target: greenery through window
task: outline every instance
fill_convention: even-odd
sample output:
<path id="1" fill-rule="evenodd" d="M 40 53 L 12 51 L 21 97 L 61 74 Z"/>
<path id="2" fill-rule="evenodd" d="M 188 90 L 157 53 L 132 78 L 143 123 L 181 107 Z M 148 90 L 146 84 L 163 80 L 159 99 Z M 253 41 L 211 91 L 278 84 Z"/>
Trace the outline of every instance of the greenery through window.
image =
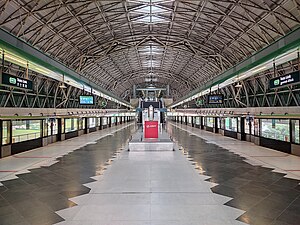
<path id="1" fill-rule="evenodd" d="M 65 119 L 65 133 L 66 133 L 78 130 L 78 118 L 67 118 L 69 119 Z"/>
<path id="2" fill-rule="evenodd" d="M 10 121 L 2 121 L 2 145 L 9 144 L 10 140 Z"/>
<path id="3" fill-rule="evenodd" d="M 89 128 L 92 128 L 96 126 L 96 118 L 89 118 Z"/>
<path id="4" fill-rule="evenodd" d="M 196 123 L 195 121 L 196 125 L 200 125 L 200 117 L 196 117 Z"/>
<path id="5" fill-rule="evenodd" d="M 12 121 L 12 143 L 15 143 L 29 140 L 36 139 L 41 137 L 41 120 L 20 120 L 16 121 Z"/>
<path id="6" fill-rule="evenodd" d="M 290 141 L 289 126 L 289 120 L 287 119 L 261 119 L 261 136 L 267 138 L 279 140 L 284 141 Z"/>
<path id="7" fill-rule="evenodd" d="M 232 117 L 228 117 L 226 118 L 225 119 L 225 130 L 237 132 L 237 118 L 232 118 L 234 117 L 230 118 Z"/>
<path id="8" fill-rule="evenodd" d="M 299 124 L 299 120 L 291 120 L 291 122 L 292 128 L 291 126 L 292 132 L 292 142 L 295 143 L 299 144 L 300 143 Z"/>
<path id="9" fill-rule="evenodd" d="M 102 117 L 102 125 L 107 125 L 107 117 Z"/>
<path id="10" fill-rule="evenodd" d="M 214 118 L 212 117 L 206 117 L 206 126 L 209 127 L 214 127 Z"/>

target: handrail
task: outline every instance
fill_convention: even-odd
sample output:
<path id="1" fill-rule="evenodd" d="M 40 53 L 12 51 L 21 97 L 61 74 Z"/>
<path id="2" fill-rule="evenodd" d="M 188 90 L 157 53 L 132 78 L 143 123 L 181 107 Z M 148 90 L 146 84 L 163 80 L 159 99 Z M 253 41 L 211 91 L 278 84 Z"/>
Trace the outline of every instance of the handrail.
<path id="1" fill-rule="evenodd" d="M 12 143 L 16 143 L 29 140 L 36 139 L 40 137 L 41 137 L 41 132 L 39 131 L 40 132 L 32 133 L 24 134 L 13 136 L 12 137 Z M 27 138 L 22 138 L 25 137 Z"/>

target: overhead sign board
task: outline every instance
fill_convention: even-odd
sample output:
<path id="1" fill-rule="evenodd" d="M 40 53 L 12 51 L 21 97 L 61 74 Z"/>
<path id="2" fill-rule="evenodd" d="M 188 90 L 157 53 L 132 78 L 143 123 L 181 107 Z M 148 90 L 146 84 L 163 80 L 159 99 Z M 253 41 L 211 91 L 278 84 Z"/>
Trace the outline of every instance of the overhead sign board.
<path id="1" fill-rule="evenodd" d="M 33 88 L 33 82 L 30 80 L 19 77 L 5 73 L 2 73 L 1 76 L 1 84 L 7 86 L 16 87 L 14 88 L 28 89 L 32 90 Z"/>
<path id="2" fill-rule="evenodd" d="M 298 71 L 285 75 L 271 79 L 270 78 L 269 85 L 270 89 L 279 88 L 289 85 L 294 84 L 300 82 L 300 75 L 299 71 Z"/>
<path id="3" fill-rule="evenodd" d="M 207 99 L 207 103 L 210 104 L 223 104 L 223 102 L 224 96 L 221 94 L 215 94 L 213 95 L 208 95 Z"/>

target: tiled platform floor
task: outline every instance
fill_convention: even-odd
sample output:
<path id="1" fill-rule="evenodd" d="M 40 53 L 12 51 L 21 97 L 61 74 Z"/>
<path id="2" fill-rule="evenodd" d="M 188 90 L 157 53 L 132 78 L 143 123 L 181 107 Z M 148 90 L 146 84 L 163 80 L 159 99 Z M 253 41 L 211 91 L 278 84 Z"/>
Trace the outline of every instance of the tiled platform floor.
<path id="1" fill-rule="evenodd" d="M 300 187 L 298 174 L 291 174 L 283 169 L 295 168 L 296 171 L 300 166 L 300 157 L 293 156 L 257 146 L 250 143 L 240 141 L 203 131 L 183 125 L 173 124 L 175 127 L 169 127 L 169 130 L 183 148 L 187 155 L 196 165 L 199 169 L 200 173 L 212 177 L 206 180 L 219 184 L 212 188 L 212 192 L 233 198 L 233 199 L 225 204 L 226 205 L 238 208 L 247 211 L 237 219 L 239 220 L 254 225 L 300 225 Z M 292 179 L 284 177 L 286 174 L 297 179 Z M 257 166 L 246 163 L 247 162 L 256 162 Z M 282 173 L 273 172 L 274 168 Z M 225 148 L 231 149 L 229 152 Z"/>
<path id="2" fill-rule="evenodd" d="M 240 225 L 245 224 L 262 225 L 300 225 L 300 197 L 299 180 L 286 178 L 284 172 L 290 177 L 298 178 L 298 174 L 290 171 L 298 166 L 299 158 L 249 144 L 178 124 L 169 124 L 168 130 L 182 148 L 174 152 L 135 152 L 121 151 L 134 129 L 134 126 L 115 128 L 86 135 L 40 149 L 20 154 L 21 158 L 12 157 L 8 159 L 0 160 L 0 168 L 11 171 L 1 177 L 3 185 L 0 189 L 0 225 L 46 225 L 50 224 L 65 225 L 187 225 Z M 273 168 L 283 173 L 272 173 Z M 290 162 L 285 164 L 284 157 Z M 99 140 L 100 136 L 106 136 Z"/>
<path id="3" fill-rule="evenodd" d="M 235 220 L 238 216 L 242 215 L 244 211 L 229 207 L 223 204 L 232 199 L 214 193 L 210 190 L 214 183 L 203 181 L 209 177 L 200 174 L 181 152 L 177 151 L 147 152 L 133 152 L 123 151 L 102 176 L 99 176 L 97 181 L 84 185 L 92 189 L 90 193 L 70 199 L 77 204 L 77 206 L 56 212 L 67 221 L 59 223 L 59 225 L 91 224 L 96 225 L 243 225 L 244 223 Z"/>
<path id="4" fill-rule="evenodd" d="M 91 190 L 81 184 L 94 181 L 91 177 L 101 174 L 109 163 L 115 152 L 122 148 L 132 133 L 133 126 L 125 128 L 125 125 L 120 127 L 116 127 L 82 136 L 62 142 L 57 143 L 46 147 L 21 154 L 18 155 L 25 158 L 17 158 L 13 157 L 0 159 L 0 167 L 7 169 L 8 165 L 13 170 L 19 171 L 15 174 L 9 174 L 2 177 L 2 181 L 3 186 L 0 187 L 0 225 L 47 225 L 54 224 L 64 219 L 54 212 L 77 205 L 68 199 L 70 198 L 87 193 Z M 51 161 L 49 167 L 46 159 L 40 158 L 36 158 L 37 155 L 49 156 Z M 54 160 L 58 155 L 64 155 Z M 124 128 L 122 131 L 115 131 Z M 102 139 L 96 140 L 102 137 Z"/>

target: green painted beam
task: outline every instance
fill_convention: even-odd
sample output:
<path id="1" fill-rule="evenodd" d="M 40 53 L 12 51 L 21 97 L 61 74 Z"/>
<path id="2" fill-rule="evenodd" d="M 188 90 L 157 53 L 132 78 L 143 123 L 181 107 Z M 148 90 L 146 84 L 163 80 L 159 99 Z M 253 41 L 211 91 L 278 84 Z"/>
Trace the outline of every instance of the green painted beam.
<path id="1" fill-rule="evenodd" d="M 0 48 L 6 49 L 7 51 L 11 52 L 16 55 L 27 60 L 44 67 L 54 72 L 68 76 L 77 81 L 80 81 L 91 87 L 96 90 L 97 90 L 126 104 L 130 105 L 130 103 L 124 100 L 110 92 L 99 86 L 93 83 L 90 83 L 90 81 L 82 76 L 78 73 L 58 61 L 47 55 L 43 52 L 24 41 L 4 30 L 0 27 Z"/>
<path id="2" fill-rule="evenodd" d="M 292 49 L 300 46 L 300 27 L 293 31 L 276 41 L 270 45 L 257 52 L 248 58 L 242 61 L 228 70 L 216 77 L 214 82 L 209 82 L 205 84 L 201 87 L 194 90 L 192 92 L 176 101 L 167 107 L 177 104 L 177 103 L 186 99 L 202 91 L 206 90 L 227 80 L 237 75 L 245 72 L 261 64 L 266 62 L 271 59 L 273 59 L 282 54 Z"/>

